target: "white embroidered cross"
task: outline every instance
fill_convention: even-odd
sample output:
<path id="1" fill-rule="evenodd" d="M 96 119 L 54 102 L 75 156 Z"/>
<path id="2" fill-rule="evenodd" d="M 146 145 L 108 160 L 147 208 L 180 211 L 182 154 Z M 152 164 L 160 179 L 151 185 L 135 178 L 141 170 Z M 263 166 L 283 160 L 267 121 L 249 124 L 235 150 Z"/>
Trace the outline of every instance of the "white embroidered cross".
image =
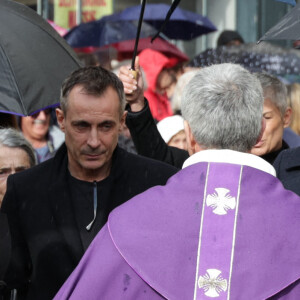
<path id="1" fill-rule="evenodd" d="M 225 188 L 215 188 L 216 192 L 212 194 L 207 196 L 206 202 L 207 206 L 209 206 L 213 208 L 213 213 L 217 214 L 218 215 L 225 215 L 229 209 L 235 209 L 236 205 L 236 201 L 235 197 L 231 197 L 229 194 L 230 190 L 229 190 Z"/>
<path id="2" fill-rule="evenodd" d="M 199 288 L 204 290 L 206 296 L 213 298 L 219 297 L 221 292 L 225 292 L 226 291 L 228 286 L 227 281 L 227 280 L 222 278 L 221 274 L 222 272 L 216 269 L 209 269 L 205 272 L 207 272 L 204 276 L 200 276 L 198 280 L 198 286 Z"/>

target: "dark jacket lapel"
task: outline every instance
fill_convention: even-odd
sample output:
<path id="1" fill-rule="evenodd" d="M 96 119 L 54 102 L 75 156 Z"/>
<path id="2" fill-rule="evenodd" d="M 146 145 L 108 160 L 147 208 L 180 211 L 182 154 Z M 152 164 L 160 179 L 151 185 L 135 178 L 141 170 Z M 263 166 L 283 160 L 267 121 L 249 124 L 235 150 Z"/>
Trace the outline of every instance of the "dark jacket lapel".
<path id="1" fill-rule="evenodd" d="M 71 254 L 77 263 L 84 253 L 83 246 L 81 241 L 80 236 L 75 217 L 73 206 L 71 202 L 70 189 L 68 182 L 68 168 L 67 149 L 64 143 L 57 152 L 54 159 L 49 181 L 50 185 L 48 190 L 49 192 L 49 201 L 50 201 L 55 223 L 56 223 L 58 231 L 60 231 L 62 238 L 66 243 Z"/>

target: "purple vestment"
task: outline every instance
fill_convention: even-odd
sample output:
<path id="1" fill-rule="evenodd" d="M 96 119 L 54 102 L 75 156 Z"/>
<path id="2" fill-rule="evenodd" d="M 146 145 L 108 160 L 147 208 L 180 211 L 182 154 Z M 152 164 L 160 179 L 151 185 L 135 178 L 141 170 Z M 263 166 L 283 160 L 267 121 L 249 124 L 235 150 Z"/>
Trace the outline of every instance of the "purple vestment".
<path id="1" fill-rule="evenodd" d="M 152 188 L 119 207 L 112 212 L 106 225 L 97 236 L 87 251 L 76 269 L 58 293 L 55 299 L 142 299 L 221 299 L 245 300 L 268 299 L 300 300 L 300 286 L 297 281 L 300 277 L 300 240 L 298 236 L 300 228 L 300 197 L 284 189 L 278 179 L 271 175 L 251 167 L 224 163 L 213 163 L 201 162 L 185 168 L 169 179 L 166 185 Z"/>

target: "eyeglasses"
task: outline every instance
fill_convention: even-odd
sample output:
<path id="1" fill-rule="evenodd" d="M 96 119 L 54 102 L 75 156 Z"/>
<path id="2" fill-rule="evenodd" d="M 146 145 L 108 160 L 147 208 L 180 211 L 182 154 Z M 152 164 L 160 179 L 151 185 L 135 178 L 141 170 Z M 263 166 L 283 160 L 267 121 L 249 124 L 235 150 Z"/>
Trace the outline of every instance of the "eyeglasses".
<path id="1" fill-rule="evenodd" d="M 42 112 L 44 112 L 47 117 L 51 112 L 51 108 L 47 108 L 47 109 L 40 111 L 30 116 L 35 119 L 39 116 L 39 114 Z"/>

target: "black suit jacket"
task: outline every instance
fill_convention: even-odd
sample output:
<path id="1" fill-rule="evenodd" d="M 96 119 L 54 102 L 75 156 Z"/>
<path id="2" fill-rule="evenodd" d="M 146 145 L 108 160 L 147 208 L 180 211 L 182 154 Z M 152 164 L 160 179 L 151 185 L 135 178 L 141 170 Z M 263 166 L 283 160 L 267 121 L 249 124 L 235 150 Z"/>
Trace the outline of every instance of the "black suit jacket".
<path id="1" fill-rule="evenodd" d="M 64 144 L 58 151 L 55 157 L 37 166 L 23 172 L 8 177 L 7 192 L 4 198 L 1 212 L 7 214 L 12 240 L 12 254 L 8 271 L 4 279 L 10 288 L 18 288 L 21 298 L 31 299 L 51 299 L 56 293 L 82 257 L 84 251 L 76 221 L 69 189 L 67 182 L 67 167 L 68 163 L 66 146 Z M 131 154 L 122 149 L 117 147 L 113 155 L 112 168 L 109 177 L 109 188 L 107 194 L 102 197 L 108 197 L 110 205 L 106 211 L 107 217 L 111 210 L 134 196 L 155 185 L 164 184 L 170 176 L 176 173 L 177 169 L 166 164 Z"/>
<path id="2" fill-rule="evenodd" d="M 138 153 L 144 156 L 164 162 L 174 166 L 181 169 L 184 162 L 189 157 L 189 153 L 186 151 L 172 146 L 168 146 L 162 138 L 158 130 L 154 120 L 151 113 L 147 100 L 145 98 L 145 105 L 143 109 L 139 112 L 131 112 L 129 105 L 125 106 L 128 112 L 126 119 L 126 124 L 130 131 L 132 139 L 136 148 Z"/>
<path id="3" fill-rule="evenodd" d="M 277 176 L 281 181 L 285 188 L 294 192 L 300 196 L 300 147 L 294 148 L 283 151 L 279 154 L 274 163 L 275 171 L 276 169 Z"/>

